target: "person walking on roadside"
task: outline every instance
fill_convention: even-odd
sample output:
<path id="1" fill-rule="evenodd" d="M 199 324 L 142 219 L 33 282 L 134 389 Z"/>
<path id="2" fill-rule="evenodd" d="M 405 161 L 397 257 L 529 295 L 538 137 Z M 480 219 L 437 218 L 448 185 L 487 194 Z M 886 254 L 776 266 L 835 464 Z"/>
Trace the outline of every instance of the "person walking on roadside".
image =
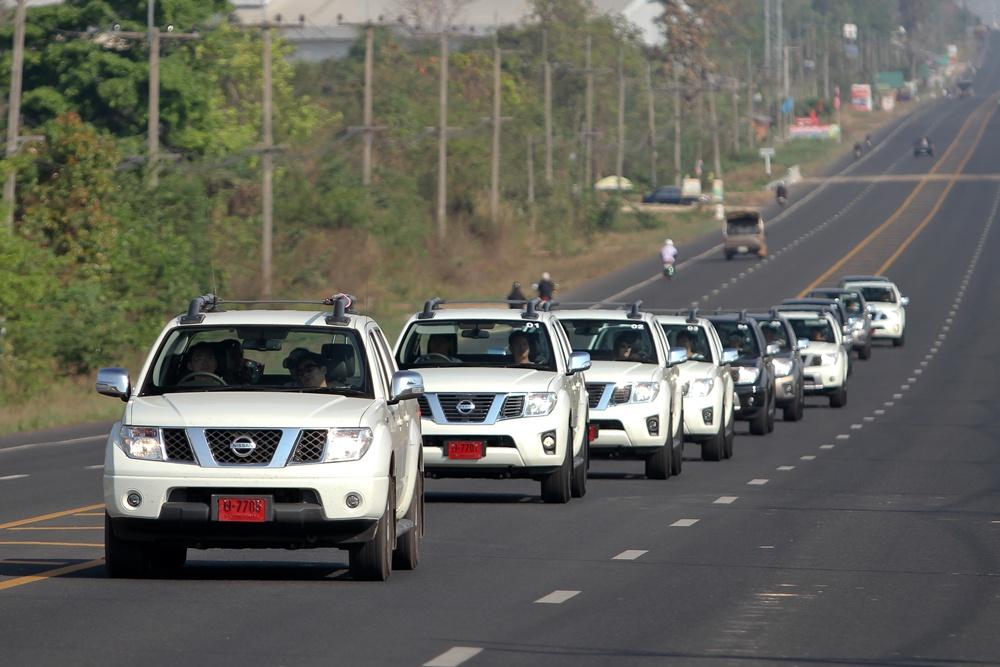
<path id="1" fill-rule="evenodd" d="M 537 284 L 538 297 L 544 302 L 552 300 L 557 285 L 552 281 L 550 274 L 547 272 L 543 272 L 541 278 Z"/>
<path id="2" fill-rule="evenodd" d="M 512 287 L 510 293 L 507 295 L 506 300 L 511 302 L 520 301 L 526 301 L 526 298 L 521 288 L 521 283 L 516 281 L 512 283 Z M 523 307 L 523 304 L 517 303 L 510 303 L 508 308 L 515 309 L 519 309 Z"/>

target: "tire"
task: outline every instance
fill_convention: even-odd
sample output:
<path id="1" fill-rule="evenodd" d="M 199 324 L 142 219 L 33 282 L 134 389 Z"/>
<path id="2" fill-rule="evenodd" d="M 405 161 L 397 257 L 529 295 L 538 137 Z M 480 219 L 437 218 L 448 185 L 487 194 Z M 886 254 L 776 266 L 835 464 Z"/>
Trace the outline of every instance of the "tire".
<path id="1" fill-rule="evenodd" d="M 728 262 L 729 261 L 733 259 L 734 253 L 730 252 L 725 252 L 725 258 Z"/>
<path id="2" fill-rule="evenodd" d="M 718 433 L 714 435 L 708 440 L 703 442 L 701 446 L 701 459 L 704 461 L 719 461 L 725 458 L 726 450 L 726 427 L 721 423 Z"/>
<path id="3" fill-rule="evenodd" d="M 845 406 L 847 402 L 847 390 L 846 383 L 829 396 L 829 404 L 831 408 L 840 408 Z"/>
<path id="4" fill-rule="evenodd" d="M 128 541 L 117 537 L 114 533 L 109 515 L 105 513 L 105 564 L 108 575 L 113 578 L 142 578 L 150 576 L 152 569 L 152 564 L 149 547 L 142 543 Z"/>
<path id="5" fill-rule="evenodd" d="M 586 428 L 582 444 L 583 456 L 583 460 L 578 466 L 574 465 L 573 470 L 571 484 L 571 496 L 574 498 L 581 498 L 586 495 L 587 473 L 589 465 L 589 442 L 586 434 L 589 428 Z M 572 444 L 572 435 L 570 440 Z"/>
<path id="6" fill-rule="evenodd" d="M 668 418 L 669 430 L 667 437 L 663 446 L 645 459 L 645 474 L 648 479 L 664 480 L 669 479 L 673 465 L 673 457 L 672 452 L 673 448 L 672 415 Z"/>
<path id="7" fill-rule="evenodd" d="M 386 581 L 390 575 L 393 558 L 393 545 L 395 538 L 395 480 L 390 477 L 388 496 L 385 509 L 377 524 L 375 535 L 367 542 L 351 549 L 349 553 L 349 570 L 353 579 L 363 581 Z"/>
<path id="8" fill-rule="evenodd" d="M 684 438 L 684 418 L 682 409 L 678 422 L 679 424 L 679 431 L 674 439 L 677 446 L 671 445 L 671 464 L 672 468 L 671 473 L 674 477 L 682 474 L 683 464 Z"/>
<path id="9" fill-rule="evenodd" d="M 412 528 L 403 536 L 397 539 L 397 543 L 392 556 L 392 570 L 415 570 L 419 562 L 421 541 L 424 533 L 425 502 L 424 497 L 424 475 L 418 464 L 416 481 L 410 506 L 404 518 L 413 524 Z"/>
<path id="10" fill-rule="evenodd" d="M 731 417 L 729 421 L 729 426 L 725 430 L 725 439 L 724 458 L 729 459 L 733 458 L 735 435 L 735 418 Z"/>
<path id="11" fill-rule="evenodd" d="M 776 403 L 773 396 L 770 402 L 770 406 L 767 412 L 767 433 L 773 432 L 775 427 L 776 407 Z"/>
<path id="12" fill-rule="evenodd" d="M 869 340 L 866 344 L 858 353 L 858 358 L 861 360 L 866 360 L 870 359 L 872 351 L 871 341 Z"/>
<path id="13" fill-rule="evenodd" d="M 801 388 L 795 402 L 791 405 L 783 408 L 783 420 L 789 422 L 800 421 L 804 415 L 804 397 Z"/>
<path id="14" fill-rule="evenodd" d="M 572 448 L 568 445 L 563 462 L 557 470 L 547 475 L 541 482 L 541 497 L 544 502 L 562 504 L 568 503 L 572 495 L 571 491 L 572 463 Z"/>
<path id="15" fill-rule="evenodd" d="M 749 425 L 750 433 L 754 435 L 766 435 L 768 432 L 767 428 L 768 414 L 768 410 L 761 410 L 754 418 L 750 420 Z"/>
<path id="16" fill-rule="evenodd" d="M 898 338 L 892 339 L 892 343 L 893 347 L 900 347 L 904 345 L 905 341 L 905 335 L 902 335 Z"/>

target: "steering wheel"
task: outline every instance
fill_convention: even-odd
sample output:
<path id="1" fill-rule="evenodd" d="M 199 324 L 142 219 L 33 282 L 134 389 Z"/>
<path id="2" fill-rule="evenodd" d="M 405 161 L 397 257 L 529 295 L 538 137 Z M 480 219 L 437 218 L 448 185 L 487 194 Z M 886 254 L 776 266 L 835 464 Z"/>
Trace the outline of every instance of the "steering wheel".
<path id="1" fill-rule="evenodd" d="M 190 372 L 178 381 L 178 385 L 195 384 L 192 380 L 201 377 L 208 378 L 221 386 L 223 386 L 227 384 L 223 378 L 213 373 L 200 371 L 198 372 Z"/>
<path id="2" fill-rule="evenodd" d="M 415 361 L 418 363 L 432 361 L 443 361 L 448 363 L 452 363 L 455 361 L 446 355 L 439 353 L 429 352 L 418 357 Z"/>

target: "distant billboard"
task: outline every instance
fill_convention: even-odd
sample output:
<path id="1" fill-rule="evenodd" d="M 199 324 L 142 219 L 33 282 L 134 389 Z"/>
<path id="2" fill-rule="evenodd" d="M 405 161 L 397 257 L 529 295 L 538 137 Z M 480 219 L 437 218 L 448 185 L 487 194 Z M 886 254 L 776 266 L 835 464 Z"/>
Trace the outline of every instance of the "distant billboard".
<path id="1" fill-rule="evenodd" d="M 851 105 L 855 110 L 870 111 L 874 109 L 872 94 L 872 89 L 870 84 L 851 84 Z"/>
<path id="2" fill-rule="evenodd" d="M 844 23 L 843 26 L 843 38 L 846 40 L 855 41 L 857 40 L 858 30 L 857 25 L 852 23 Z"/>

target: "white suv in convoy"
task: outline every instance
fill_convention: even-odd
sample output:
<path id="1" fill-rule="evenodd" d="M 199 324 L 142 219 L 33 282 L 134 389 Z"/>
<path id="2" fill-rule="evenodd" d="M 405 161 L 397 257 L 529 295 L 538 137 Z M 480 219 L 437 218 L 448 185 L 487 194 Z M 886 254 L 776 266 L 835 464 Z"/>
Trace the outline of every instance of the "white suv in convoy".
<path id="1" fill-rule="evenodd" d="M 872 337 L 876 339 L 891 339 L 893 346 L 902 346 L 905 342 L 906 308 L 910 300 L 901 294 L 899 288 L 885 276 L 846 276 L 840 282 L 840 287 L 860 290 L 870 310 L 873 330 Z"/>
<path id="2" fill-rule="evenodd" d="M 107 443 L 103 482 L 106 508 L 105 537 L 106 565 L 111 576 L 143 576 L 185 564 L 188 548 L 278 548 L 335 547 L 348 549 L 350 572 L 355 579 L 385 580 L 392 569 L 414 569 L 418 561 L 424 514 L 420 419 L 416 399 L 423 393 L 420 374 L 397 370 L 383 333 L 373 319 L 352 312 L 347 294 L 312 304 L 333 306 L 330 310 L 222 310 L 226 303 L 209 294 L 192 300 L 187 313 L 168 321 L 133 384 L 123 367 L 99 370 L 96 391 L 126 401 L 123 417 L 112 428 Z"/>
<path id="3" fill-rule="evenodd" d="M 779 313 L 788 320 L 796 335 L 803 362 L 803 386 L 805 394 L 810 395 L 822 394 L 829 396 L 829 406 L 838 408 L 846 405 L 847 399 L 848 353 L 843 344 L 842 328 L 832 314 L 822 308 L 812 312 L 804 307 L 800 310 L 785 310 L 785 308 L 799 308 L 795 306 L 778 307 Z"/>
<path id="4" fill-rule="evenodd" d="M 552 314 L 540 308 L 538 299 L 526 303 L 523 309 L 492 307 L 447 308 L 441 299 L 430 299 L 422 311 L 410 318 L 396 344 L 395 353 L 400 368 L 419 370 L 428 391 L 420 400 L 424 459 L 427 474 L 432 477 L 530 478 L 541 481 L 541 495 L 545 502 L 563 503 L 586 492 L 588 425 L 587 397 L 583 372 L 591 366 L 588 354 L 573 353 L 565 336 Z"/>
<path id="5" fill-rule="evenodd" d="M 591 355 L 592 367 L 587 373 L 587 390 L 592 423 L 595 427 L 596 437 L 590 444 L 592 452 L 644 459 L 646 476 L 653 479 L 665 479 L 681 472 L 684 434 L 683 408 L 678 367 L 686 358 L 684 350 L 670 350 L 666 337 L 651 313 L 640 311 L 637 303 L 628 310 L 566 310 L 558 312 L 558 318 L 565 330 L 574 351 Z"/>
<path id="6" fill-rule="evenodd" d="M 684 427 L 686 440 L 701 444 L 702 460 L 718 461 L 732 456 L 735 436 L 734 385 L 730 364 L 738 358 L 737 350 L 724 350 L 714 326 L 706 319 L 698 316 L 695 309 L 686 314 L 658 315 L 655 319 L 666 335 L 670 345 L 687 351 L 687 361 L 679 366 L 683 395 Z"/>

